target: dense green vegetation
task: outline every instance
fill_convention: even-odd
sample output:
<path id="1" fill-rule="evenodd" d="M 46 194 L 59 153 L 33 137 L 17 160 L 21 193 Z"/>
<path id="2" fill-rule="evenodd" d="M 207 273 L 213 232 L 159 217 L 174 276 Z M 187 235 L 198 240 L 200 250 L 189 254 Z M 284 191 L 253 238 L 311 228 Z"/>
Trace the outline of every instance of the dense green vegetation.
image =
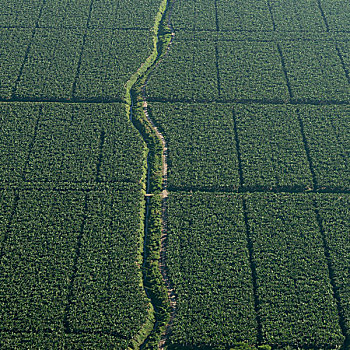
<path id="1" fill-rule="evenodd" d="M 306 42 L 286 42 L 281 44 L 281 48 L 285 63 L 286 70 L 293 98 L 298 101 L 320 101 L 324 100 L 341 102 L 344 101 L 350 102 L 350 87 L 336 49 L 334 44 L 330 43 Z"/>
<path id="2" fill-rule="evenodd" d="M 238 189 L 239 183 L 238 163 L 234 131 L 234 121 L 232 115 L 232 109 L 229 105 L 168 103 L 151 103 L 150 111 L 153 119 L 164 132 L 169 147 L 168 172 L 168 189 L 173 190 L 229 190 L 233 191 Z"/>
<path id="3" fill-rule="evenodd" d="M 81 48 L 83 41 L 83 32 L 79 30 L 59 28 L 61 29 L 38 29 L 32 41 L 27 58 L 25 61 L 22 74 L 19 78 L 18 88 L 15 92 L 15 99 L 32 99 L 55 100 L 59 99 L 66 100 L 70 99 L 72 94 L 72 87 L 76 74 Z"/>
<path id="4" fill-rule="evenodd" d="M 183 101 L 210 100 L 216 100 L 218 97 L 217 76 L 215 62 L 215 47 L 212 42 L 190 41 L 175 41 L 173 44 L 168 56 L 165 61 L 161 63 L 155 74 L 151 75 L 150 79 L 147 85 L 147 92 L 150 99 Z"/>
<path id="5" fill-rule="evenodd" d="M 1 182 L 7 183 L 32 182 L 48 182 L 54 185 L 61 183 L 80 182 L 112 182 L 121 181 L 139 183 L 143 175 L 144 151 L 142 140 L 138 132 L 130 128 L 129 122 L 125 117 L 125 109 L 123 104 L 61 104 L 57 103 L 47 104 L 2 103 L 0 107 L 0 114 L 2 130 L 4 135 L 1 139 Z"/>
<path id="6" fill-rule="evenodd" d="M 349 233 L 350 68 L 349 3 L 345 0 L 175 0 L 137 0 L 98 0 L 60 1 L 54 0 L 8 1 L 0 6 L 0 131 L 0 349 L 157 349 L 164 332 L 168 349 L 264 350 L 277 349 L 347 349 L 350 345 Z M 162 176 L 162 142 L 144 113 L 146 93 L 149 116 L 164 136 L 168 152 L 166 197 Z M 175 294 L 175 311 L 171 308 L 163 278 L 166 273 Z M 176 32 L 173 38 L 167 25 L 169 14 Z"/>
<path id="7" fill-rule="evenodd" d="M 303 122 L 304 130 L 311 161 L 311 165 L 315 175 L 316 186 L 320 190 L 325 188 L 332 191 L 350 191 L 350 163 L 349 159 L 350 141 L 350 110 L 349 106 L 299 106 L 298 111 Z"/>
<path id="8" fill-rule="evenodd" d="M 299 124 L 295 109 L 289 105 L 235 105 L 234 110 L 237 123 L 237 133 L 241 160 L 242 176 L 242 186 L 250 190 L 259 189 L 270 190 L 274 189 L 283 190 L 297 190 L 301 191 L 313 188 L 312 175 L 310 170 Z"/>
<path id="9" fill-rule="evenodd" d="M 252 194 L 245 197 L 250 235 L 252 242 L 252 250 L 253 260 L 256 267 L 256 275 L 258 310 L 261 322 L 263 341 L 278 348 L 284 348 L 289 345 L 294 348 L 333 349 L 340 347 L 343 341 L 336 304 L 333 294 L 323 243 L 322 234 L 318 225 L 314 208 L 310 195 L 272 194 Z"/>
<path id="10" fill-rule="evenodd" d="M 334 282 L 337 296 L 340 300 L 340 312 L 342 325 L 348 334 L 350 330 L 350 302 L 349 298 L 350 292 L 350 287 L 348 281 L 349 277 L 350 251 L 349 235 L 350 229 L 350 196 L 347 194 L 323 194 L 318 196 L 316 202 L 319 209 L 319 214 L 327 248 L 327 254 L 330 260 L 330 267 L 334 278 Z"/>
<path id="11" fill-rule="evenodd" d="M 34 0 L 29 2 L 25 0 L 6 0 L 6 2 L 3 2 L 0 11 L 0 26 L 3 27 L 17 26 L 20 27 L 34 27 L 37 18 L 38 18 L 42 4 L 42 0 Z"/>
<path id="12" fill-rule="evenodd" d="M 26 48 L 28 46 L 31 36 L 31 30 L 12 28 L 8 29 L 0 28 L 0 38 L 1 42 L 0 49 L 0 63 L 1 67 L 0 74 L 0 98 L 5 99 L 11 99 L 13 90 L 15 88 L 16 82 L 21 69 L 21 64 L 25 56 Z"/>
<path id="13" fill-rule="evenodd" d="M 276 44 L 263 42 L 259 43 L 239 42 L 232 42 L 228 41 L 218 43 L 218 63 L 221 87 L 221 93 L 220 98 L 227 100 L 247 100 L 251 99 L 260 100 L 264 99 L 281 102 L 289 100 L 287 85 L 283 73 L 280 57 L 277 48 Z"/>
<path id="14" fill-rule="evenodd" d="M 9 230 L 2 233 L 1 287 L 0 296 L 2 312 L 1 317 L 1 330 L 6 332 L 17 331 L 40 333 L 101 333 L 130 341 L 145 322 L 147 315 L 148 302 L 140 285 L 140 273 L 137 263 L 142 262 L 139 253 L 141 228 L 138 214 L 142 214 L 142 195 L 138 186 L 132 185 L 119 185 L 108 188 L 89 192 L 78 191 L 22 190 L 18 192 L 19 199 Z"/>
<path id="15" fill-rule="evenodd" d="M 125 84 L 133 73 L 137 70 L 144 59 L 150 55 L 153 48 L 153 41 L 151 36 L 146 31 L 124 30 L 110 30 L 90 29 L 87 33 L 86 45 L 83 52 L 79 76 L 74 94 L 74 98 L 80 100 L 94 100 L 98 101 L 109 100 L 117 100 L 122 101 L 125 94 Z M 134 41 L 136 37 L 139 48 L 135 53 Z"/>
<path id="16" fill-rule="evenodd" d="M 252 278 L 250 267 L 245 224 L 241 197 L 231 194 L 199 193 L 191 194 L 180 192 L 170 194 L 168 203 L 169 235 L 167 258 L 169 269 L 169 275 L 175 286 L 178 298 L 176 315 L 169 340 L 170 348 L 199 348 L 203 346 L 212 347 L 222 345 L 226 348 L 238 341 L 244 341 L 252 344 L 256 344 L 257 334 L 257 327 L 254 300 Z"/>

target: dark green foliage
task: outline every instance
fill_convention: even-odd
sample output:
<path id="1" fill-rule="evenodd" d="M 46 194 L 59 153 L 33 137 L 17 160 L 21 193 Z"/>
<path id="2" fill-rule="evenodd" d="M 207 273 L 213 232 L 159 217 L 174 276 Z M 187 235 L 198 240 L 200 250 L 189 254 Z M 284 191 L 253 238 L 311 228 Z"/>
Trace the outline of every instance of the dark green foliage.
<path id="1" fill-rule="evenodd" d="M 143 199 L 139 187 L 131 186 L 123 191 L 118 191 L 118 187 L 98 192 L 93 192 L 88 195 L 86 217 L 77 264 L 77 270 L 73 285 L 71 304 L 68 309 L 67 322 L 70 330 L 76 332 L 100 332 L 110 334 L 114 333 L 119 337 L 130 339 L 137 333 L 145 321 L 148 301 L 144 295 L 143 287 L 140 283 L 140 272 L 138 264 L 141 260 L 140 249 L 141 224 L 140 217 L 143 213 L 142 208 Z"/>
<path id="2" fill-rule="evenodd" d="M 166 257 L 169 270 L 168 274 L 175 287 L 177 298 L 176 315 L 169 339 L 170 348 L 177 349 L 207 349 L 222 346 L 228 348 L 238 341 L 244 341 L 255 345 L 257 334 L 257 326 L 254 308 L 254 301 L 251 271 L 247 246 L 247 239 L 241 197 L 230 194 L 200 193 L 190 194 L 179 192 L 169 194 L 168 225 L 168 241 Z"/>
<path id="3" fill-rule="evenodd" d="M 45 5 L 44 5 L 41 17 L 39 21 L 39 27 L 59 28 L 63 27 L 70 28 L 84 28 L 86 27 L 89 14 L 91 0 L 74 0 L 74 2 L 67 0 L 45 0 Z"/>
<path id="4" fill-rule="evenodd" d="M 19 183 L 23 181 L 36 182 L 49 182 L 55 185 L 72 182 L 140 182 L 143 175 L 144 151 L 142 138 L 130 125 L 125 113 L 125 105 L 118 104 L 42 104 L 10 103 L 0 105 L 0 117 L 3 134 L 0 143 L 1 182 L 8 183 Z"/>
<path id="5" fill-rule="evenodd" d="M 325 237 L 325 241 L 328 249 L 331 271 L 334 277 L 334 281 L 337 294 L 340 300 L 341 318 L 344 327 L 347 333 L 350 334 L 350 292 L 349 277 L 350 255 L 350 195 L 346 194 L 323 194 L 317 196 L 317 204 Z"/>
<path id="6" fill-rule="evenodd" d="M 20 73 L 22 63 L 25 57 L 25 53 L 31 37 L 32 30 L 11 28 L 9 29 L 0 28 L 0 39 L 1 43 L 0 48 L 0 64 L 1 68 L 0 73 L 0 98 L 5 99 L 10 99 L 12 96 L 12 92 L 16 84 L 17 78 Z"/>
<path id="7" fill-rule="evenodd" d="M 350 106 L 300 106 L 299 112 L 304 125 L 304 130 L 317 183 L 317 188 L 322 191 L 324 188 L 335 191 L 350 190 L 350 159 L 349 155 L 350 145 Z"/>
<path id="8" fill-rule="evenodd" d="M 35 127 L 39 114 L 40 107 L 36 104 L 2 103 L 0 106 L 0 128 L 1 132 L 0 143 L 0 183 L 21 183 L 28 156 L 30 146 L 35 133 Z"/>
<path id="9" fill-rule="evenodd" d="M 253 190 L 258 189 L 270 190 L 274 189 L 283 190 L 310 190 L 313 186 L 312 178 L 304 146 L 298 118 L 294 107 L 283 105 L 235 105 L 234 110 L 236 115 L 238 136 L 241 158 L 241 162 L 243 181 L 243 187 Z"/>
<path id="10" fill-rule="evenodd" d="M 287 31 L 293 31 L 322 32 L 326 31 L 326 27 L 316 0 L 300 0 L 296 1 L 292 0 L 270 0 L 272 12 L 276 27 L 276 30 L 284 32 Z"/>
<path id="11" fill-rule="evenodd" d="M 218 14 L 219 30 L 226 30 L 249 31 L 271 31 L 273 28 L 272 22 L 267 3 L 267 1 L 263 0 L 246 1 L 244 0 L 217 0 L 218 8 Z"/>
<path id="12" fill-rule="evenodd" d="M 189 30 L 192 34 L 198 30 L 216 30 L 215 1 L 207 1 L 185 0 L 175 0 L 172 12 L 171 17 L 172 24 L 175 30 Z"/>
<path id="13" fill-rule="evenodd" d="M 82 30 L 61 29 L 38 29 L 33 39 L 18 87 L 15 93 L 15 98 L 20 99 L 67 100 L 71 98 L 72 94 L 72 87 L 77 71 L 78 62 L 82 44 L 83 34 Z"/>
<path id="14" fill-rule="evenodd" d="M 216 100 L 218 96 L 217 83 L 217 78 L 215 62 L 215 48 L 213 42 L 199 41 L 192 42 L 178 41 L 175 40 L 167 57 L 157 68 L 151 76 L 147 85 L 147 93 L 150 99 L 168 100 L 177 101 Z"/>
<path id="15" fill-rule="evenodd" d="M 1 3 L 0 12 L 0 27 L 7 26 L 30 27 L 34 27 L 37 19 L 39 15 L 42 4 L 42 0 L 33 0 L 29 1 L 25 0 L 6 0 Z"/>
<path id="16" fill-rule="evenodd" d="M 3 244 L 3 254 L 0 267 L 0 307 L 2 311 L 0 315 L 0 330 L 19 330 L 24 332 L 39 331 L 61 331 L 63 327 L 63 321 L 70 281 L 72 276 L 77 243 L 81 228 L 84 215 L 84 193 L 80 192 L 21 191 L 19 195 L 19 203 L 6 239 Z"/>
<path id="17" fill-rule="evenodd" d="M 246 195 L 248 222 L 252 244 L 252 255 L 256 270 L 257 295 L 259 316 L 261 321 L 263 341 L 277 348 L 285 348 L 289 345 L 293 348 L 332 349 L 339 348 L 344 340 L 339 324 L 336 301 L 333 294 L 323 242 L 323 238 L 318 224 L 311 196 L 309 195 L 263 193 Z"/>
<path id="18" fill-rule="evenodd" d="M 53 104 L 49 106 L 45 105 L 39 122 L 37 134 L 26 172 L 26 180 L 33 182 L 51 182 L 56 184 L 60 182 L 91 182 L 98 181 L 107 182 L 124 181 L 137 183 L 141 180 L 143 173 L 143 165 L 144 157 L 142 140 L 136 131 L 132 129 L 125 115 L 125 106 L 121 104 L 92 104 L 88 105 L 70 104 Z"/>
<path id="19" fill-rule="evenodd" d="M 139 186 L 123 185 L 86 193 L 79 191 L 52 191 L 42 190 L 20 191 L 18 206 L 6 239 L 3 244 L 3 255 L 1 263 L 1 288 L 0 292 L 1 318 L 1 330 L 8 332 L 21 330 L 25 332 L 86 333 L 114 334 L 118 338 L 129 340 L 137 333 L 146 320 L 148 303 L 140 283 L 140 238 L 142 227 L 139 219 L 142 214 L 142 195 Z"/>
<path id="20" fill-rule="evenodd" d="M 161 0 L 138 0 L 137 4 L 132 0 L 121 0 L 117 1 L 113 0 L 100 0 L 94 2 L 92 9 L 90 27 L 108 28 L 112 28 L 116 29 L 120 28 L 149 29 L 153 28 L 156 15 L 160 5 Z"/>
<path id="21" fill-rule="evenodd" d="M 350 102 L 350 86 L 339 58 L 334 44 L 325 42 L 283 42 L 281 45 L 282 53 L 284 58 L 286 70 L 294 100 L 301 101 L 311 101 L 315 102 L 322 101 L 335 101 L 340 102 L 345 101 Z"/>
<path id="22" fill-rule="evenodd" d="M 168 189 L 182 190 L 200 189 L 211 190 L 219 189 L 230 190 L 237 190 L 239 185 L 238 163 L 236 149 L 234 131 L 234 123 L 232 115 L 232 108 L 228 105 L 205 104 L 159 103 L 151 103 L 151 110 L 152 118 L 163 131 L 168 144 L 169 152 Z"/>
<path id="23" fill-rule="evenodd" d="M 153 40 L 148 31 L 120 30 L 112 30 L 92 29 L 88 31 L 86 43 L 83 54 L 81 66 L 74 98 L 81 100 L 93 100 L 97 101 L 106 100 L 116 100 L 123 101 L 125 94 L 125 85 L 131 76 L 140 66 L 151 53 L 153 48 Z M 137 40 L 139 49 L 135 52 L 135 40 Z"/>
<path id="24" fill-rule="evenodd" d="M 272 43 L 232 42 L 218 42 L 219 68 L 221 87 L 221 99 L 233 101 L 235 99 L 242 100 L 251 99 L 279 101 L 288 101 L 289 98 L 287 86 L 283 73 L 281 61 L 276 44 Z M 203 59 L 208 59 L 204 54 Z"/>
<path id="25" fill-rule="evenodd" d="M 320 3 L 324 12 L 325 17 L 331 31 L 350 31 L 350 15 L 349 17 L 350 9 L 350 3 L 346 0 L 320 0 Z"/>

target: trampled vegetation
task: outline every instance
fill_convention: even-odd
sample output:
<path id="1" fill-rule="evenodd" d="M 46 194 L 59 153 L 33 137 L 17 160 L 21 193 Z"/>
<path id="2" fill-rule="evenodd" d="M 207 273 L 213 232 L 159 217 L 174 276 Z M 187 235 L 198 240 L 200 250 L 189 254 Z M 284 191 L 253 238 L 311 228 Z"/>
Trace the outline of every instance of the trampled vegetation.
<path id="1" fill-rule="evenodd" d="M 350 345 L 349 233 L 350 225 L 350 106 L 350 6 L 347 0 L 137 0 L 92 0 L 66 1 L 48 0 L 20 1 L 10 0 L 0 6 L 0 209 L 0 349 L 212 349 L 221 350 L 316 349 L 348 349 Z"/>

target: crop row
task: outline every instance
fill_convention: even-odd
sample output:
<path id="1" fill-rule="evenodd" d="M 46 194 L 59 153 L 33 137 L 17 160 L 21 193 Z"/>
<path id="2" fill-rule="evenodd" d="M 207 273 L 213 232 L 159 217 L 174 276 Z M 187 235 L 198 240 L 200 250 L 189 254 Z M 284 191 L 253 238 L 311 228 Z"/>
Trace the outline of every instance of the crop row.
<path id="1" fill-rule="evenodd" d="M 87 26 L 88 20 L 90 18 L 89 27 L 106 28 L 131 28 L 140 29 L 145 28 L 149 29 L 153 27 L 154 21 L 159 5 L 159 0 L 138 0 L 138 7 L 130 0 L 119 0 L 121 1 L 103 0 L 98 1 L 90 0 L 80 0 L 72 2 L 66 1 L 48 0 L 44 1 L 40 0 L 35 0 L 30 2 L 23 0 L 9 0 L 1 6 L 0 13 L 0 26 L 5 27 L 15 26 L 20 27 L 34 28 L 37 22 L 39 27 L 49 27 L 54 28 L 71 27 L 83 29 Z"/>
<path id="2" fill-rule="evenodd" d="M 349 102 L 350 89 L 348 72 L 350 68 L 348 56 L 349 44 L 344 42 L 339 48 L 332 42 L 285 41 L 278 44 L 271 42 L 251 42 L 217 41 L 213 37 L 212 40 L 200 41 L 175 41 L 167 59 L 158 67 L 157 74 L 153 74 L 146 89 L 150 100 L 171 101 L 243 101 L 256 100 L 277 102 L 282 103 L 290 100 L 300 102 Z M 220 76 L 220 91 L 218 91 L 218 82 L 216 72 L 216 65 Z M 215 54 L 215 44 L 217 46 L 218 58 Z"/>
<path id="3" fill-rule="evenodd" d="M 303 0 L 299 1 L 287 0 L 258 0 L 254 1 L 232 0 L 203 1 L 187 0 L 177 0 L 175 4 L 172 19 L 176 30 L 191 30 L 195 31 L 206 30 L 216 30 L 216 20 L 220 31 L 253 31 L 257 32 L 262 31 L 302 31 L 319 32 L 328 30 L 341 31 L 348 31 L 350 27 L 349 17 L 345 15 L 350 11 L 350 4 L 345 0 L 324 0 L 320 1 L 320 6 L 318 0 Z"/>
<path id="4" fill-rule="evenodd" d="M 350 190 L 349 175 L 349 133 L 350 127 L 349 108 L 345 106 L 304 106 L 300 109 L 290 105 L 252 105 L 160 103 L 151 103 L 152 118 L 163 131 L 168 144 L 169 158 L 168 187 L 172 190 L 221 190 L 225 191 L 246 190 L 273 190 L 306 191 L 311 189 L 333 191 L 346 191 Z"/>
<path id="5" fill-rule="evenodd" d="M 48 182 L 54 184 L 76 182 L 131 182 L 138 183 L 143 176 L 144 148 L 143 141 L 138 133 L 130 127 L 129 122 L 125 116 L 125 106 L 121 104 L 53 104 L 3 103 L 0 107 L 0 114 L 2 137 L 0 143 L 0 162 L 1 172 L 0 183 L 6 183 L 39 182 Z"/>
<path id="6" fill-rule="evenodd" d="M 349 310 L 348 306 L 349 292 L 346 281 L 349 266 L 347 258 L 348 250 L 347 234 L 349 213 L 341 206 L 349 202 L 348 196 L 320 194 L 317 201 L 323 208 L 320 215 L 332 226 L 325 227 L 326 235 L 339 237 L 332 243 L 330 263 L 326 257 L 323 235 L 318 222 L 312 195 L 298 194 L 250 194 L 244 195 L 209 193 L 196 193 L 192 194 L 177 192 L 169 195 L 168 224 L 169 229 L 168 238 L 167 261 L 170 277 L 174 285 L 177 296 L 177 312 L 169 342 L 170 348 L 190 348 L 222 346 L 226 348 L 241 340 L 253 345 L 258 342 L 271 345 L 275 348 L 339 348 L 345 339 L 340 325 L 336 298 L 332 284 L 340 290 L 342 317 L 349 319 Z M 335 263 L 337 267 L 334 281 L 330 276 L 330 269 Z M 252 275 L 255 281 L 256 289 L 254 294 Z M 251 264 L 248 259 L 250 250 Z M 257 315 L 254 308 L 255 302 Z"/>
<path id="7" fill-rule="evenodd" d="M 140 218 L 142 211 L 143 198 L 139 186 L 125 185 L 87 193 L 79 191 L 17 191 L 18 198 L 14 199 L 15 193 L 9 190 L 1 192 L 1 213 L 8 221 L 6 227 L 1 226 L 2 246 L 0 283 L 1 325 L 0 329 L 2 341 L 4 332 L 50 333 L 57 334 L 69 333 L 74 334 L 84 333 L 113 334 L 117 337 L 131 341 L 145 322 L 147 317 L 148 301 L 140 284 L 140 272 L 138 265 L 141 259 L 140 253 L 142 230 Z M 14 213 L 10 216 L 14 200 L 17 204 Z"/>

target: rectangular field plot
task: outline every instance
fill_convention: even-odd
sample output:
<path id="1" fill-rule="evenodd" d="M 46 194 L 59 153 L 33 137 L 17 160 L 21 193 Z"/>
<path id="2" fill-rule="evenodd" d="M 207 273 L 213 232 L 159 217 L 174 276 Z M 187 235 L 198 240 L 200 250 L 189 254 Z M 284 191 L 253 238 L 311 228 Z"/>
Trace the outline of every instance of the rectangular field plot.
<path id="1" fill-rule="evenodd" d="M 69 0 L 46 0 L 43 9 L 41 17 L 39 21 L 39 27 L 52 27 L 59 28 L 57 27 L 78 28 L 86 28 L 90 9 L 91 0 L 75 0 L 74 2 Z"/>
<path id="2" fill-rule="evenodd" d="M 6 0 L 1 3 L 0 12 L 0 27 L 12 27 L 16 26 L 21 27 L 34 27 L 39 16 L 40 10 L 43 4 L 43 0 L 33 0 L 29 1 L 25 0 Z"/>
<path id="3" fill-rule="evenodd" d="M 273 26 L 267 3 L 267 1 L 263 0 L 246 1 L 242 0 L 217 0 L 218 14 L 218 24 L 220 30 L 255 31 L 266 31 L 273 30 Z"/>
<path id="4" fill-rule="evenodd" d="M 133 0 L 121 0 L 117 1 L 111 0 L 100 0 L 98 1 L 94 1 L 92 8 L 91 16 L 90 27 L 107 28 L 149 29 L 154 26 L 155 18 L 160 5 L 160 0 L 137 0 L 137 6 Z"/>
<path id="5" fill-rule="evenodd" d="M 225 100 L 257 100 L 288 101 L 289 97 L 287 85 L 284 76 L 281 61 L 276 44 L 272 43 L 246 42 L 228 42 L 218 42 L 219 69 L 221 88 L 221 98 Z"/>
<path id="6" fill-rule="evenodd" d="M 0 73 L 0 99 L 11 99 L 13 90 L 15 88 L 16 82 L 21 70 L 21 67 L 25 58 L 26 50 L 29 44 L 32 34 L 32 30 L 12 28 L 8 29 L 0 28 L 0 39 L 1 43 L 0 48 L 0 64 L 1 68 Z"/>
<path id="7" fill-rule="evenodd" d="M 124 186 L 88 191 L 71 191 L 25 190 L 19 191 L 19 200 L 15 214 L 3 245 L 2 263 L 0 267 L 0 303 L 2 311 L 0 315 L 0 332 L 52 333 L 52 335 L 33 336 L 34 340 L 44 345 L 56 340 L 52 336 L 81 330 L 86 333 L 100 334 L 84 340 L 82 335 L 64 341 L 80 344 L 96 343 L 97 337 L 102 341 L 112 342 L 110 338 L 103 335 L 113 334 L 118 338 L 130 341 L 141 328 L 147 317 L 148 302 L 141 285 L 141 273 L 138 266 L 141 258 L 140 247 L 140 236 L 142 232 L 140 215 L 143 199 L 140 186 Z"/>
<path id="8" fill-rule="evenodd" d="M 291 106 L 275 105 L 235 105 L 234 110 L 237 123 L 237 131 L 239 143 L 243 182 L 243 187 L 250 189 L 257 189 L 302 190 L 313 188 L 312 178 L 306 152 L 303 142 L 301 130 L 295 108 Z"/>
<path id="9" fill-rule="evenodd" d="M 293 99 L 299 101 L 308 101 L 317 102 L 321 101 L 334 102 L 350 102 L 350 85 L 343 68 L 334 43 L 318 42 L 285 42 L 281 44 L 282 53 L 284 58 L 287 75 L 289 81 Z"/>
<path id="10" fill-rule="evenodd" d="M 308 31 L 315 32 L 326 31 L 326 27 L 320 9 L 319 9 L 317 0 L 270 0 L 271 8 L 277 31 Z"/>
<path id="11" fill-rule="evenodd" d="M 140 241 L 140 236 L 142 232 L 141 221 L 141 203 L 143 203 L 143 197 L 140 188 L 134 187 L 126 187 L 125 191 L 115 194 L 112 188 L 107 191 L 92 193 L 88 196 L 87 208 L 88 212 L 81 241 L 81 247 L 77 267 L 77 271 L 73 286 L 72 303 L 69 308 L 67 320 L 70 329 L 76 332 L 104 332 L 108 334 L 116 333 L 127 339 L 131 339 L 137 332 L 144 322 L 147 308 L 147 301 L 140 283 L 141 277 L 141 272 L 136 265 L 141 262 Z"/>
<path id="12" fill-rule="evenodd" d="M 43 107 L 42 115 L 39 121 L 37 132 L 26 170 L 25 179 L 30 182 L 49 182 L 55 184 L 59 182 L 113 182 L 117 181 L 134 182 L 139 182 L 143 173 L 144 146 L 140 135 L 125 116 L 125 106 L 121 104 L 50 104 Z"/>
<path id="13" fill-rule="evenodd" d="M 157 68 L 150 77 L 147 87 L 147 93 L 150 99 L 178 101 L 216 100 L 218 96 L 218 86 L 215 47 L 214 41 L 177 41 L 175 40 L 168 55 Z"/>
<path id="14" fill-rule="evenodd" d="M 84 216 L 84 193 L 40 192 L 34 192 L 20 193 L 19 203 L 6 239 L 3 243 L 3 252 L 0 277 L 0 303 L 2 311 L 0 317 L 0 331 L 9 330 L 34 331 L 59 331 L 63 326 L 63 321 L 65 306 L 74 265 L 75 252 Z"/>
<path id="15" fill-rule="evenodd" d="M 311 349 L 340 348 L 344 340 L 339 323 L 336 301 L 333 294 L 325 252 L 322 235 L 319 228 L 312 200 L 308 195 L 270 194 L 253 194 L 245 196 L 247 205 L 248 222 L 252 244 L 252 254 L 256 272 L 258 311 L 261 322 L 262 336 L 264 342 L 276 348 L 296 348 Z"/>
<path id="16" fill-rule="evenodd" d="M 226 190 L 234 190 L 238 188 L 239 184 L 238 162 L 234 134 L 234 122 L 232 116 L 232 107 L 228 105 L 205 104 L 157 103 L 152 103 L 150 111 L 155 122 L 164 132 L 164 136 L 168 145 L 169 154 L 168 161 L 169 165 L 168 178 L 169 189 L 184 190 L 196 189 L 207 190 L 219 189 Z"/>
<path id="17" fill-rule="evenodd" d="M 36 124 L 39 117 L 40 106 L 36 104 L 4 103 L 0 103 L 0 125 L 1 135 L 0 142 L 0 183 L 19 183 L 22 181 L 25 168 L 33 138 L 35 134 Z"/>
<path id="18" fill-rule="evenodd" d="M 324 188 L 335 191 L 346 191 L 350 190 L 350 106 L 304 106 L 299 108 L 299 113 L 303 123 L 304 131 L 317 183 L 317 187 L 321 190 Z"/>
<path id="19" fill-rule="evenodd" d="M 174 5 L 171 15 L 172 24 L 175 30 L 189 30 L 193 31 L 204 30 L 216 30 L 215 1 L 207 1 L 185 0 L 177 0 Z"/>
<path id="20" fill-rule="evenodd" d="M 333 31 L 350 31 L 350 15 L 349 17 L 350 9 L 350 5 L 349 1 L 345 0 L 319 0 L 322 8 L 330 30 Z"/>
<path id="21" fill-rule="evenodd" d="M 126 93 L 125 84 L 151 53 L 153 48 L 153 40 L 149 32 L 129 30 L 127 31 L 90 29 L 88 31 L 86 43 L 83 53 L 79 76 L 77 82 L 76 89 L 74 97 L 80 100 L 93 100 L 97 101 L 106 100 L 116 100 L 123 101 Z M 137 38 L 138 47 L 135 51 L 135 38 Z"/>
<path id="22" fill-rule="evenodd" d="M 247 246 L 247 239 L 241 198 L 231 194 L 220 195 L 213 193 L 195 193 L 191 195 L 187 193 L 178 192 L 169 194 L 168 209 L 168 239 L 166 257 L 170 280 L 173 282 L 177 298 L 176 314 L 169 339 L 169 349 L 215 348 L 226 348 L 238 341 L 244 341 L 252 344 L 256 344 L 257 332 L 257 325 L 254 304 L 252 277 Z"/>
<path id="23" fill-rule="evenodd" d="M 322 194 L 317 196 L 317 204 L 324 232 L 326 242 L 331 263 L 335 286 L 337 290 L 337 295 L 340 299 L 341 317 L 348 334 L 350 330 L 350 287 L 349 283 L 350 275 L 350 194 Z"/>
<path id="24" fill-rule="evenodd" d="M 38 29 L 33 40 L 19 83 L 18 89 L 16 90 L 15 97 L 21 99 L 34 99 L 55 100 L 59 99 L 66 100 L 71 98 L 73 85 L 77 70 L 83 37 L 83 32 L 76 30 L 62 29 Z"/>

